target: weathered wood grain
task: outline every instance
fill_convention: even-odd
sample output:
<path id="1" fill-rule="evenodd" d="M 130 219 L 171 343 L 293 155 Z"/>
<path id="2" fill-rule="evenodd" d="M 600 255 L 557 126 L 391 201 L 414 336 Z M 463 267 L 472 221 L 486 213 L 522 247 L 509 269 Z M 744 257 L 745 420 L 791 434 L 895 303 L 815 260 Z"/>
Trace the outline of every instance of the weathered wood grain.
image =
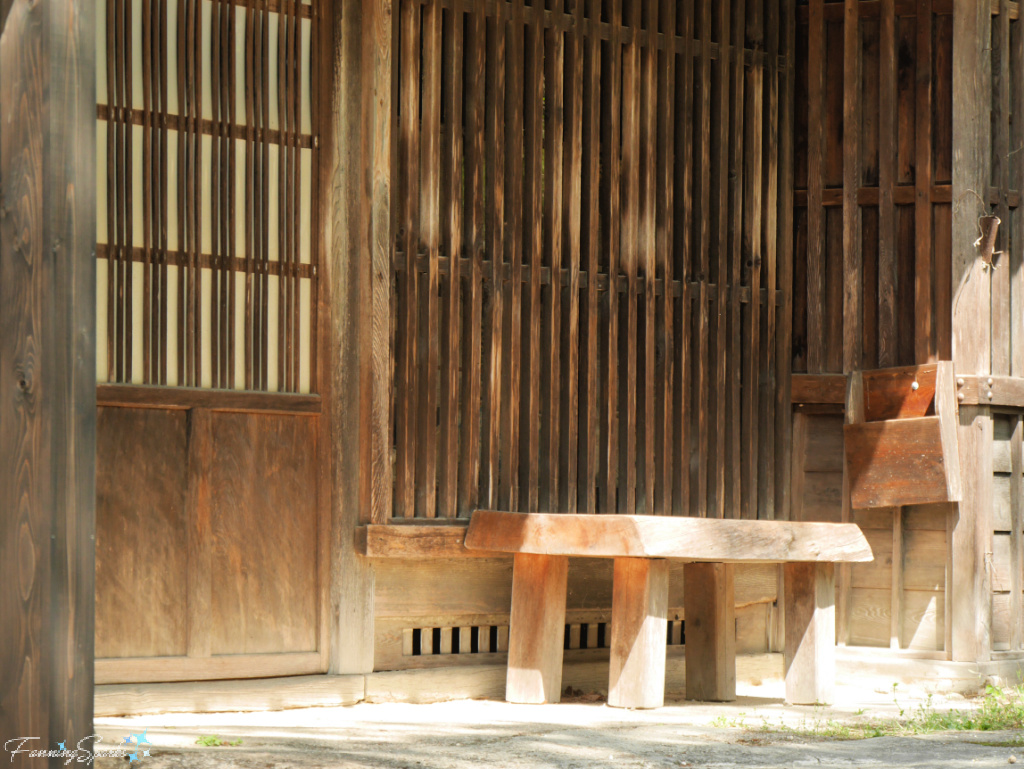
<path id="1" fill-rule="evenodd" d="M 530 703 L 559 702 L 561 694 L 563 640 L 561 630 L 564 624 L 568 559 L 563 556 L 548 556 L 522 553 L 515 556 L 506 689 L 506 700 L 511 702 Z"/>
<path id="2" fill-rule="evenodd" d="M 866 371 L 862 373 L 863 403 L 863 420 L 868 422 L 928 416 L 936 413 L 935 402 L 937 395 L 937 364 L 914 367 Z M 943 384 L 952 394 L 952 381 Z"/>
<path id="3" fill-rule="evenodd" d="M 715 561 L 862 561 L 871 559 L 871 552 L 856 525 L 703 519 L 693 517 L 609 516 L 505 513 L 494 511 L 477 511 L 472 518 L 465 542 L 467 548 L 518 553 L 554 554 L 594 557 L 663 557 Z"/>
<path id="4" fill-rule="evenodd" d="M 823 375 L 795 374 L 792 378 L 791 402 L 795 404 L 845 404 L 846 390 L 846 375 Z"/>
<path id="5" fill-rule="evenodd" d="M 620 558 L 615 560 L 612 612 L 608 704 L 613 707 L 636 708 L 655 708 L 664 705 L 666 644 L 669 585 L 668 562 L 663 560 Z"/>
<path id="6" fill-rule="evenodd" d="M 328 601 L 318 602 L 329 637 L 329 664 L 332 674 L 365 673 L 373 669 L 373 567 L 355 551 L 352 539 L 356 526 L 369 520 L 380 522 L 393 512 L 389 500 L 393 492 L 397 509 L 403 489 L 396 483 L 392 493 L 390 448 L 397 417 L 389 418 L 392 375 L 397 385 L 399 357 L 389 358 L 396 346 L 381 342 L 391 325 L 390 284 L 381 265 L 390 264 L 392 253 L 389 212 L 392 142 L 397 131 L 391 131 L 394 100 L 391 90 L 390 49 L 382 44 L 391 40 L 393 19 L 387 2 L 348 7 L 342 17 L 335 4 L 325 4 L 324 26 L 325 86 L 331 107 L 322 113 L 325 137 L 329 137 L 329 170 L 325 174 L 325 241 L 324 278 L 320 297 L 323 326 L 319 338 L 325 361 L 319 372 L 327 403 L 318 443 L 322 448 L 318 489 L 322 497 L 321 554 L 330 570 L 321 570 Z M 389 109 L 371 114 L 372 94 Z M 389 468 L 384 478 L 372 477 L 367 468 Z M 375 192 L 372 200 L 364 193 L 369 184 Z M 355 220 L 367 226 L 349 227 L 344 223 Z M 344 258 L 343 254 L 361 254 L 360 258 Z"/>
<path id="7" fill-rule="evenodd" d="M 822 203 L 822 193 L 824 178 L 825 133 L 826 125 L 824 111 L 826 65 L 826 47 L 824 5 L 823 0 L 811 0 L 808 34 L 809 79 L 808 136 L 808 177 L 807 314 L 807 369 L 810 374 L 825 371 L 824 327 L 825 277 L 825 213 Z"/>
<path id="8" fill-rule="evenodd" d="M 793 704 L 827 704 L 834 699 L 835 658 L 834 569 L 832 564 L 817 564 L 801 563 L 785 565 L 785 578 L 786 628 L 785 639 L 786 701 Z"/>
<path id="9" fill-rule="evenodd" d="M 844 30 L 843 148 L 843 369 L 846 373 L 863 368 L 864 325 L 863 320 L 863 235 L 861 210 L 856 197 L 861 181 L 861 124 L 859 119 L 861 107 L 862 52 L 859 18 L 859 0 L 845 0 Z M 929 58 L 926 71 L 931 71 Z"/>
<path id="10" fill-rule="evenodd" d="M 309 556 L 316 551 L 318 505 L 315 494 L 316 419 L 262 415 L 217 414 L 212 418 L 211 431 L 209 529 L 213 552 L 209 568 L 211 615 L 218 619 L 210 625 L 212 654 L 227 654 L 313 651 L 317 650 L 318 576 L 315 559 Z M 254 563 L 282 577 L 273 581 L 254 579 L 251 574 Z"/>
<path id="11" fill-rule="evenodd" d="M 736 698 L 736 620 L 734 594 L 734 568 L 731 564 L 711 563 L 692 563 L 685 566 L 686 591 L 685 600 L 687 663 L 687 699 L 702 701 L 730 701 Z"/>
<path id="12" fill-rule="evenodd" d="M 0 7 L 0 99 L 4 113 L 0 144 L 0 340 L 0 613 L 5 639 L 0 651 L 0 706 L 5 734 L 38 736 L 40 747 L 87 738 L 93 730 L 93 657 L 95 637 L 94 529 L 96 412 L 93 394 L 96 378 L 96 266 L 93 253 L 96 239 L 95 5 L 59 1 L 45 4 L 5 3 Z M 37 763 L 26 755 L 14 761 L 14 765 Z"/>
<path id="13" fill-rule="evenodd" d="M 847 465 L 850 478 L 853 508 L 888 507 L 906 504 L 917 504 L 959 500 L 958 465 L 956 458 L 956 444 L 946 446 L 939 417 L 921 417 L 917 418 L 845 425 L 844 431 Z"/>
<path id="14" fill-rule="evenodd" d="M 187 528 L 186 523 L 186 415 L 182 412 L 112 408 L 100 408 L 97 423 L 97 533 L 96 556 L 97 604 L 96 657 L 176 656 L 186 653 Z M 152 621 L 139 624 L 135 607 L 141 602 L 153 608 Z M 129 463 L 133 469 L 128 484 L 123 469 Z"/>

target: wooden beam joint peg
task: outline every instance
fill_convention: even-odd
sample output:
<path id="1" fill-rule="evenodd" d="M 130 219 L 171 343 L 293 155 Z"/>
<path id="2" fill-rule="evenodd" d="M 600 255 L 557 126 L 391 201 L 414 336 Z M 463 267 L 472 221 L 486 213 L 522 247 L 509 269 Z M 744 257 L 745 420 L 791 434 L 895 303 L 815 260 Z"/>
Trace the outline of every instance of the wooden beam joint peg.
<path id="1" fill-rule="evenodd" d="M 516 554 L 514 558 L 508 665 L 506 684 L 506 698 L 508 702 L 534 704 L 560 702 L 568 564 L 568 557 L 530 554 Z"/>
<path id="2" fill-rule="evenodd" d="M 667 628 L 668 589 L 668 561 L 664 559 L 616 558 L 614 562 L 610 660 L 608 704 L 613 707 L 634 708 L 655 708 L 664 705 Z"/>
<path id="3" fill-rule="evenodd" d="M 685 666 L 686 699 L 702 701 L 731 701 L 736 699 L 736 662 L 734 568 L 733 564 L 713 563 L 687 563 L 684 568 Z"/>
<path id="4" fill-rule="evenodd" d="M 785 632 L 785 669 L 786 701 L 791 704 L 830 704 L 834 698 L 835 664 L 835 569 L 832 563 L 800 563 L 787 563 L 784 568 Z"/>

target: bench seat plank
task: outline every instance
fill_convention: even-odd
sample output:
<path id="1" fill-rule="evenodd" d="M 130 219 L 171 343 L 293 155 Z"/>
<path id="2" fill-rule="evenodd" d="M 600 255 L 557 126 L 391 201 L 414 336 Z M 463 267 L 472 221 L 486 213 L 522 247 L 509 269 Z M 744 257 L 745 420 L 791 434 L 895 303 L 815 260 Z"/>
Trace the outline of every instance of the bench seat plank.
<path id="1" fill-rule="evenodd" d="M 864 562 L 873 560 L 872 552 L 858 525 L 846 524 L 653 516 L 520 513 L 478 511 L 473 514 L 465 540 L 465 547 L 472 550 L 591 557 L 671 558 L 728 563 L 777 562 Z"/>

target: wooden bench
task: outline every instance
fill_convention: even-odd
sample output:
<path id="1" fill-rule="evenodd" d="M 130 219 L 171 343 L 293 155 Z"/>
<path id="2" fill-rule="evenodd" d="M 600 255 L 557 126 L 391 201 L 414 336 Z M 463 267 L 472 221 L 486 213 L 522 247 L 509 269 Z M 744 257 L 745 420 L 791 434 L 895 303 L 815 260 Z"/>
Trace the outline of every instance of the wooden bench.
<path id="1" fill-rule="evenodd" d="M 684 560 L 684 593 L 686 698 L 721 702 L 735 699 L 735 636 L 733 563 L 784 563 L 786 700 L 797 705 L 832 702 L 835 672 L 834 563 L 870 561 L 874 557 L 860 529 L 854 524 L 810 523 L 652 516 L 527 514 L 477 510 L 473 515 L 464 541 L 467 549 L 514 554 L 506 700 L 521 703 L 556 702 L 560 700 L 568 557 L 614 558 L 609 705 L 630 708 L 658 708 L 664 703 L 669 557 Z"/>

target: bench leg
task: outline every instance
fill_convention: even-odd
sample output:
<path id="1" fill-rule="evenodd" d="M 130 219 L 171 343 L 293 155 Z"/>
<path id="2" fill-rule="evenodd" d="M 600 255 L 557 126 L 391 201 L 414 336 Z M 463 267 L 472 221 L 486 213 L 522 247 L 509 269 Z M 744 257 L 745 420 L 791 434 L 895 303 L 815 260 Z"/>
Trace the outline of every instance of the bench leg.
<path id="1" fill-rule="evenodd" d="M 568 558 L 564 556 L 549 556 L 529 554 L 516 554 L 514 558 L 508 665 L 506 684 L 506 701 L 518 703 L 556 703 L 560 701 L 567 583 Z"/>
<path id="2" fill-rule="evenodd" d="M 614 564 L 609 691 L 608 704 L 615 707 L 634 708 L 660 708 L 664 703 L 668 590 L 668 562 L 662 559 L 616 558 Z"/>
<path id="3" fill-rule="evenodd" d="M 735 630 L 734 570 L 733 564 L 710 563 L 689 563 L 684 566 L 685 672 L 686 696 L 688 700 L 711 701 L 730 701 L 736 699 L 736 653 Z"/>
<path id="4" fill-rule="evenodd" d="M 792 704 L 831 704 L 834 698 L 835 670 L 835 588 L 834 563 L 791 563 L 784 566 L 785 634 L 785 665 L 786 701 Z"/>

